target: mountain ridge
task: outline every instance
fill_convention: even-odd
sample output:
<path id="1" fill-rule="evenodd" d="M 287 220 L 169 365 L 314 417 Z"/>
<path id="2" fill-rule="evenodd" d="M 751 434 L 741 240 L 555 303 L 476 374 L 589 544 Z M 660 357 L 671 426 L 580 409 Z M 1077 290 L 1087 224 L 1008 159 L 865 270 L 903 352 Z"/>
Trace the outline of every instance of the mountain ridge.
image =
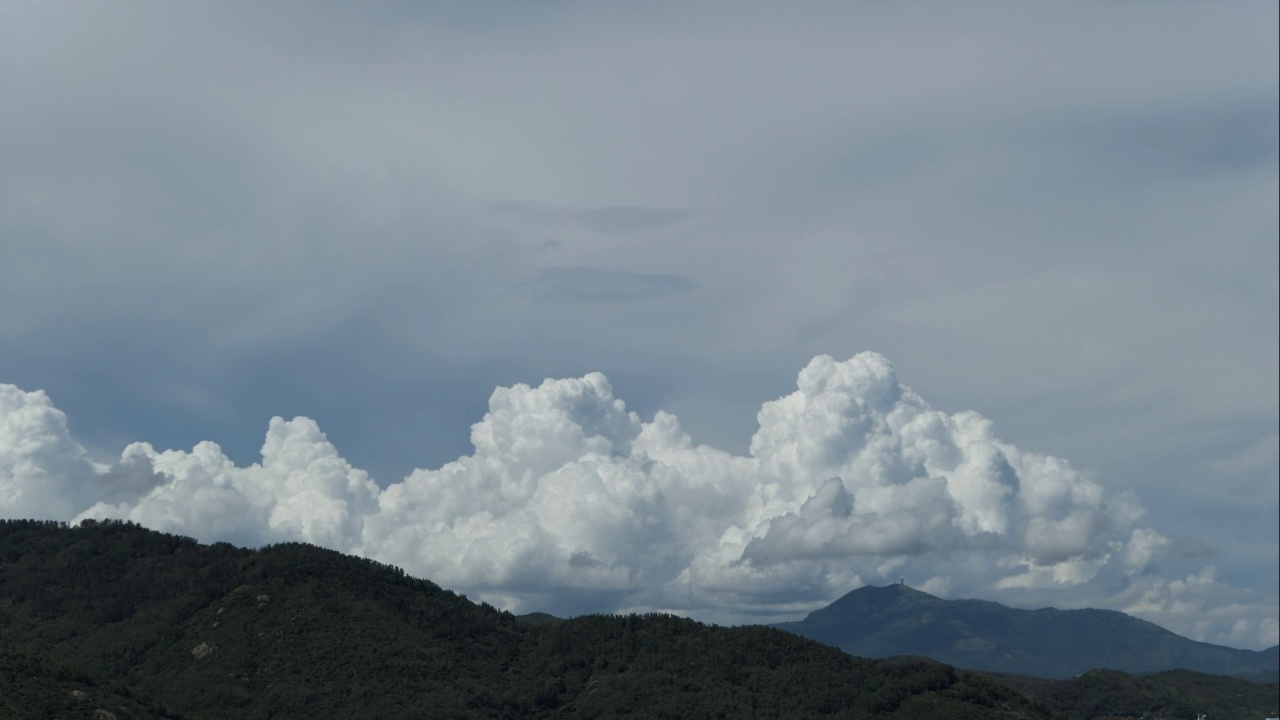
<path id="1" fill-rule="evenodd" d="M 669 615 L 515 616 L 380 563 L 297 542 L 247 549 L 146 530 L 131 523 L 0 520 L 0 718 L 15 720 L 73 717 L 196 720 L 336 717 L 524 719 L 725 718 L 893 718 L 899 720 L 1091 720 L 1077 710 L 1135 708 L 1162 718 L 1185 706 L 1220 717 L 1264 716 L 1276 706 L 1276 687 L 1212 676 L 1186 676 L 1200 688 L 1193 698 L 1154 692 L 1151 681 L 1113 672 L 1104 685 L 994 676 L 955 668 L 925 657 L 862 659 L 784 631 L 758 626 L 720 628 Z"/>
<path id="2" fill-rule="evenodd" d="M 1049 607 L 1031 610 L 1012 608 L 993 601 L 973 599 L 947 600 L 901 584 L 864 587 L 852 591 L 801 620 L 770 625 L 839 648 L 855 655 L 874 658 L 916 654 L 968 669 L 1062 679 L 1101 667 L 1140 675 L 1182 668 L 1212 674 L 1253 678 L 1277 672 L 1277 647 L 1256 651 L 1209 644 L 1185 638 L 1155 624 L 1114 610 L 1090 609 L 1063 610 Z"/>
<path id="3" fill-rule="evenodd" d="M 128 700 L 86 689 L 91 682 L 113 683 L 160 709 L 150 715 L 210 720 L 331 717 L 524 719 L 585 717 L 602 719 L 735 717 L 1047 720 L 1055 716 L 994 679 L 928 661 L 884 662 L 857 658 L 800 637 L 764 627 L 722 628 L 663 614 L 522 619 L 377 562 L 297 542 L 251 550 L 154 532 L 129 523 L 87 522 L 75 527 L 53 522 L 0 520 L 0 647 L 12 647 L 14 672 L 0 672 L 0 698 L 19 692 L 71 711 L 17 708 L 5 720 L 70 717 L 128 706 Z M 101 704 L 76 701 L 78 692 Z"/>

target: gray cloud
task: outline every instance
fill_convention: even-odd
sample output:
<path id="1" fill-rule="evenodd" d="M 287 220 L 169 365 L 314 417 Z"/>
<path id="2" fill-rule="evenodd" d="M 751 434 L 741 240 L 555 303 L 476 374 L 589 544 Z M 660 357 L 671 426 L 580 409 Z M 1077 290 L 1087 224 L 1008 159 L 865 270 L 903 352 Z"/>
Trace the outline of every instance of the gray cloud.
<path id="1" fill-rule="evenodd" d="M 664 228 L 683 222 L 700 214 L 700 210 L 686 209 L 671 209 L 628 206 L 613 206 L 593 209 L 576 213 L 575 218 L 578 223 L 593 231 L 608 234 L 628 234 Z"/>
<path id="2" fill-rule="evenodd" d="M 0 4 L 0 44 L 9 73 L 0 73 L 0 339 L 6 382 L 48 390 L 74 418 L 76 434 L 96 459 L 138 439 L 186 449 L 212 436 L 239 466 L 256 458 L 263 416 L 315 416 L 354 463 L 388 482 L 418 465 L 437 466 L 468 452 L 466 417 L 480 417 L 489 388 L 604 370 L 643 415 L 669 408 L 694 438 L 746 454 L 760 404 L 789 391 L 787 378 L 814 355 L 883 351 L 938 408 L 982 407 L 1013 444 L 1069 457 L 1112 493 L 1138 492 L 1154 528 L 1174 528 L 1217 549 L 1213 579 L 1195 558 L 1169 553 L 1149 606 L 1225 584 L 1252 587 L 1273 605 L 1278 578 L 1275 444 L 1279 311 L 1276 161 L 1277 7 L 1273 2 L 1000 4 L 993 14 L 948 2 L 908 10 L 895 5 L 712 3 L 471 3 L 463 9 L 401 4 L 127 5 Z M 1033 603 L 1068 604 L 1098 595 L 1008 588 Z M 831 521 L 831 545 L 862 547 L 858 527 Z M 797 539 L 780 519 L 766 554 L 777 558 Z M 778 598 L 791 586 L 824 587 L 812 576 L 778 576 Z"/>
<path id="3" fill-rule="evenodd" d="M 660 273 L 636 273 L 622 270 L 585 267 L 548 267 L 539 269 L 533 278 L 520 286 L 535 301 L 546 303 L 609 303 L 632 302 L 685 295 L 698 289 L 699 284 L 692 279 L 681 275 Z"/>
<path id="4" fill-rule="evenodd" d="M 1114 116 L 1078 116 L 1070 125 L 1041 136 L 1040 142 L 1047 144 L 1059 163 L 1074 169 L 1073 175 L 1112 182 L 1157 181 L 1185 182 L 1187 178 L 1206 173 L 1225 173 L 1267 168 L 1276 164 L 1280 132 L 1276 109 L 1280 100 L 1273 93 L 1258 97 L 1207 104 L 1191 104 L 1130 112 Z"/>
<path id="5" fill-rule="evenodd" d="M 574 209 L 530 201 L 510 200 L 491 204 L 489 211 L 493 216 L 514 218 L 516 221 L 544 225 L 560 233 L 580 229 L 593 233 L 609 235 L 628 235 L 670 228 L 702 214 L 703 210 L 693 209 L 626 206 L 614 206 L 584 209 Z"/>

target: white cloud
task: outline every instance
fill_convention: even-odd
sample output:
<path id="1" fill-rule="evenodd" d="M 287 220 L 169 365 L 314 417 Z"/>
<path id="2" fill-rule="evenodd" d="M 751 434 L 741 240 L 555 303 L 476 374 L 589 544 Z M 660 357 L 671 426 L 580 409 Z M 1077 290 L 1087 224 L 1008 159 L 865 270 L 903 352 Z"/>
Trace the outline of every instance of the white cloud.
<path id="1" fill-rule="evenodd" d="M 1255 592 L 1243 591 L 1218 581 L 1216 569 L 1211 565 L 1185 577 L 1172 580 L 1149 576 L 1138 580 L 1116 599 L 1117 608 L 1169 628 L 1194 639 L 1208 642 L 1261 649 L 1279 643 L 1276 606 Z"/>
<path id="2" fill-rule="evenodd" d="M 69 436 L 65 416 L 42 391 L 26 392 L 12 385 L 2 384 L 0 388 L 0 517 L 38 517 L 67 519 L 79 509 L 92 491 L 90 484 L 96 474 L 83 448 Z"/>
<path id="3" fill-rule="evenodd" d="M 964 595 L 1089 586 L 1129 588 L 1114 600 L 1135 612 L 1175 623 L 1189 612 L 1213 617 L 1197 636 L 1247 643 L 1266 636 L 1267 607 L 1256 602 L 1245 606 L 1211 575 L 1166 582 L 1149 575 L 1170 542 L 1156 530 L 1136 525 L 1144 513 L 1132 495 L 1111 493 L 1061 459 L 1019 449 L 996 438 L 991 422 L 971 411 L 952 415 L 936 410 L 899 382 L 885 357 L 864 352 L 844 362 L 819 355 L 800 372 L 797 391 L 763 405 L 749 454 L 739 456 L 693 442 L 674 416 L 660 411 L 649 423 L 628 410 L 602 374 L 495 389 L 485 417 L 471 428 L 474 452 L 434 470 L 421 469 L 383 489 L 341 457 L 312 419 L 271 420 L 259 463 L 239 468 L 211 441 L 188 451 L 157 451 L 145 443 L 130 444 L 114 466 L 94 466 L 67 433 L 65 419 L 44 394 L 0 386 L 0 515 L 61 518 L 126 518 L 156 529 L 253 545 L 299 539 L 395 564 L 450 587 L 498 599 L 516 609 L 665 607 L 728 621 L 818 605 L 865 581 L 893 581 L 899 573 L 928 579 L 924 587 Z M 1240 606 L 1243 613 L 1211 613 L 1212 608 Z M 1208 597 L 1194 588 L 1212 585 Z"/>
<path id="4" fill-rule="evenodd" d="M 302 417 L 289 422 L 273 417 L 262 450 L 262 462 L 245 468 L 236 467 L 215 442 L 200 442 L 189 452 L 172 450 L 158 453 L 147 443 L 135 443 L 125 448 L 119 467 L 145 467 L 165 478 L 165 482 L 117 503 L 102 500 L 79 513 L 76 518 L 98 517 L 129 519 L 155 529 L 191 535 L 204 540 L 230 540 L 251 544 L 298 540 L 349 551 L 359 543 L 365 518 L 375 506 L 379 490 L 363 471 L 352 468 L 327 441 L 314 421 Z"/>

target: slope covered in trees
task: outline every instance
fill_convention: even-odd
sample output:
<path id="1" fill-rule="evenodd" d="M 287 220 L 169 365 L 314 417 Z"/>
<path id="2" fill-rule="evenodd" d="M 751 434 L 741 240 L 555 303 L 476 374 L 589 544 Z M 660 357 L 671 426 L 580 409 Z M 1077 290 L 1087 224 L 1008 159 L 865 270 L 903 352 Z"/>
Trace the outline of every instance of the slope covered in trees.
<path id="1" fill-rule="evenodd" d="M 1070 720 L 1091 720 L 1102 717 L 1166 718 L 1194 718 L 1202 714 L 1212 718 L 1253 718 L 1276 717 L 1279 705 L 1277 685 L 1256 683 L 1236 678 L 1177 670 L 1145 676 L 1135 676 L 1112 670 L 1093 670 L 1069 680 L 1058 681 L 1016 676 L 1000 676 L 1001 680 L 1024 693 L 1027 697 L 1052 708 Z"/>
<path id="2" fill-rule="evenodd" d="M 39 653 L 16 647 L 0 637 L 0 718 L 11 719 L 42 718 L 108 720 L 121 717 L 142 720 L 181 720 L 152 701 L 139 697 L 118 683 L 112 683 Z"/>
<path id="3" fill-rule="evenodd" d="M 87 523 L 78 527 L 35 521 L 2 521 L 0 527 L 0 637 L 15 654 L 66 669 L 5 675 L 3 690 L 74 695 L 60 684 L 73 674 L 141 698 L 137 717 L 230 718 L 350 717 L 413 718 L 629 718 L 1039 718 L 1051 715 L 993 679 L 924 660 L 870 661 L 768 628 L 718 628 L 666 615 L 590 616 L 559 622 L 525 622 L 378 563 L 295 543 L 245 551 L 223 543 L 210 546 L 120 523 Z"/>

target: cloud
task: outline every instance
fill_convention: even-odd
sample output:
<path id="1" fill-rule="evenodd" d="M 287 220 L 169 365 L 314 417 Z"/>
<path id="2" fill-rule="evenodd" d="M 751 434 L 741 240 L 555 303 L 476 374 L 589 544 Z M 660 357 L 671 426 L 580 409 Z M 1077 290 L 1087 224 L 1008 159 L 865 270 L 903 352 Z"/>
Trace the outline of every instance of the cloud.
<path id="1" fill-rule="evenodd" d="M 899 382 L 887 359 L 871 352 L 843 361 L 817 356 L 799 373 L 796 391 L 762 405 L 748 455 L 736 455 L 693 442 L 674 415 L 660 411 L 648 423 L 629 410 L 602 373 L 495 389 L 484 417 L 470 428 L 473 452 L 437 469 L 420 469 L 383 489 L 348 463 L 310 418 L 271 419 L 259 462 L 239 468 L 212 441 L 187 450 L 158 451 L 145 443 L 130 444 L 115 465 L 94 465 L 67 433 L 65 418 L 43 394 L 0 385 L 0 515 L 64 518 L 123 518 L 160 530 L 252 545 L 296 539 L 376 558 L 452 587 L 522 609 L 541 608 L 565 612 L 658 606 L 725 620 L 776 615 L 821 603 L 859 584 L 910 575 L 932 587 L 970 596 L 1096 586 L 1137 612 L 1175 620 L 1189 582 L 1164 582 L 1150 574 L 1171 543 L 1156 530 L 1138 524 L 1144 512 L 1132 495 L 1111 492 L 1061 459 L 1020 449 L 997 438 L 992 422 L 973 412 L 944 414 Z M 1238 614 L 1220 613 L 1201 637 L 1243 638 Z M 1210 605 L 1234 602 L 1231 588 L 1222 585 L 1193 607 L 1201 615 Z M 1244 618 L 1250 628 L 1262 628 L 1266 607 L 1255 600 Z"/>
<path id="2" fill-rule="evenodd" d="M 1021 7 L 994 24 L 945 2 L 926 12 L 817 2 L 801 12 L 729 4 L 671 4 L 657 11 L 569 4 L 463 9 L 136 5 L 128 10 L 36 4 L 0 8 L 7 47 L 25 70 L 3 80 L 12 111 L 0 123 L 0 221 L 6 237 L 0 272 L 0 338 L 10 382 L 56 394 L 76 421 L 76 440 L 93 450 L 135 438 L 185 450 L 210 437 L 240 466 L 250 464 L 271 414 L 315 416 L 351 461 L 387 481 L 470 452 L 460 416 L 475 421 L 494 385 L 605 368 L 634 410 L 676 409 L 684 429 L 742 455 L 764 394 L 819 350 L 845 356 L 867 344 L 889 352 L 938 406 L 982 408 L 1018 446 L 1049 448 L 1142 492 L 1155 526 L 1194 528 L 1234 554 L 1242 522 L 1275 537 L 1275 505 L 1255 501 L 1275 478 L 1265 461 L 1236 463 L 1229 501 L 1203 459 L 1227 457 L 1273 429 L 1276 413 L 1275 4 L 1114 3 Z M 981 467 L 971 479 L 950 475 L 948 493 L 965 501 L 959 523 L 1001 534 L 1013 494 Z M 1274 587 L 1275 550 L 1249 567 L 1219 564 L 1224 577 Z M 675 273 L 700 285 L 616 273 Z M 1046 543 L 1068 527 L 1036 529 Z"/>
<path id="3" fill-rule="evenodd" d="M 199 442 L 190 452 L 174 451 L 157 452 L 147 443 L 133 443 L 124 450 L 120 463 L 107 474 L 121 467 L 148 467 L 167 481 L 120 503 L 98 502 L 81 513 L 80 517 L 124 517 L 155 529 L 186 534 L 205 539 L 217 538 L 255 545 L 292 539 L 345 550 L 358 546 L 365 518 L 375 506 L 379 490 L 364 471 L 352 468 L 327 441 L 314 421 L 303 417 L 288 421 L 272 418 L 262 450 L 262 462 L 245 468 L 236 467 L 215 442 Z"/>
<path id="4" fill-rule="evenodd" d="M 1018 193 L 1030 195 L 1036 187 L 1046 192 L 1097 193 L 1131 192 L 1159 185 L 1172 189 L 1214 180 L 1267 172 L 1275 166 L 1278 148 L 1277 96 L 1272 88 L 1232 94 L 1185 97 L 1134 107 L 1117 107 L 1106 110 L 1065 110 L 1052 119 L 996 130 L 1002 137 L 988 148 L 1006 158 L 1005 177 L 1017 177 Z"/>
<path id="5" fill-rule="evenodd" d="M 1224 458 L 1210 462 L 1210 468 L 1216 472 L 1231 475 L 1236 475 L 1264 469 L 1275 466 L 1280 455 L 1280 434 L 1272 433 L 1259 438 L 1254 442 Z"/>
<path id="6" fill-rule="evenodd" d="M 606 303 L 629 302 L 684 295 L 697 289 L 699 285 L 693 279 L 679 275 L 660 273 L 638 273 L 621 270 L 578 266 L 580 267 L 547 267 L 539 269 L 535 276 L 523 284 L 523 288 L 531 299 L 545 303 Z"/>
<path id="7" fill-rule="evenodd" d="M 1187 636 L 1207 642 L 1259 649 L 1280 643 L 1275 606 L 1270 604 L 1256 592 L 1242 591 L 1217 580 L 1217 570 L 1212 565 L 1182 578 L 1169 579 L 1147 577 L 1128 588 L 1118 604 L 1119 609 L 1163 625 L 1177 627 Z"/>
<path id="8" fill-rule="evenodd" d="M 577 227 L 593 233 L 608 235 L 629 235 L 670 228 L 703 214 L 704 210 L 689 208 L 671 208 L 624 205 L 577 209 L 540 202 L 510 200 L 487 204 L 488 215 L 510 218 L 554 229 L 558 232 L 568 232 Z"/>
<path id="9" fill-rule="evenodd" d="M 0 518 L 35 517 L 68 519 L 78 511 L 77 507 L 90 497 L 96 470 L 81 447 L 69 436 L 65 415 L 53 405 L 49 397 L 41 391 L 25 392 L 12 385 L 0 384 Z"/>
<path id="10" fill-rule="evenodd" d="M 634 206 L 612 206 L 577 212 L 574 217 L 578 223 L 589 230 L 605 234 L 629 234 L 664 228 L 681 223 L 700 214 L 700 210 L 638 207 Z"/>
<path id="11" fill-rule="evenodd" d="M 1130 182 L 1135 175 L 1184 177 L 1188 174 L 1227 171 L 1274 165 L 1277 153 L 1277 98 L 1273 93 L 1235 101 L 1148 110 L 1141 114 L 1099 119 L 1061 130 L 1057 138 L 1072 155 L 1086 158 L 1095 176 L 1108 174 Z"/>

